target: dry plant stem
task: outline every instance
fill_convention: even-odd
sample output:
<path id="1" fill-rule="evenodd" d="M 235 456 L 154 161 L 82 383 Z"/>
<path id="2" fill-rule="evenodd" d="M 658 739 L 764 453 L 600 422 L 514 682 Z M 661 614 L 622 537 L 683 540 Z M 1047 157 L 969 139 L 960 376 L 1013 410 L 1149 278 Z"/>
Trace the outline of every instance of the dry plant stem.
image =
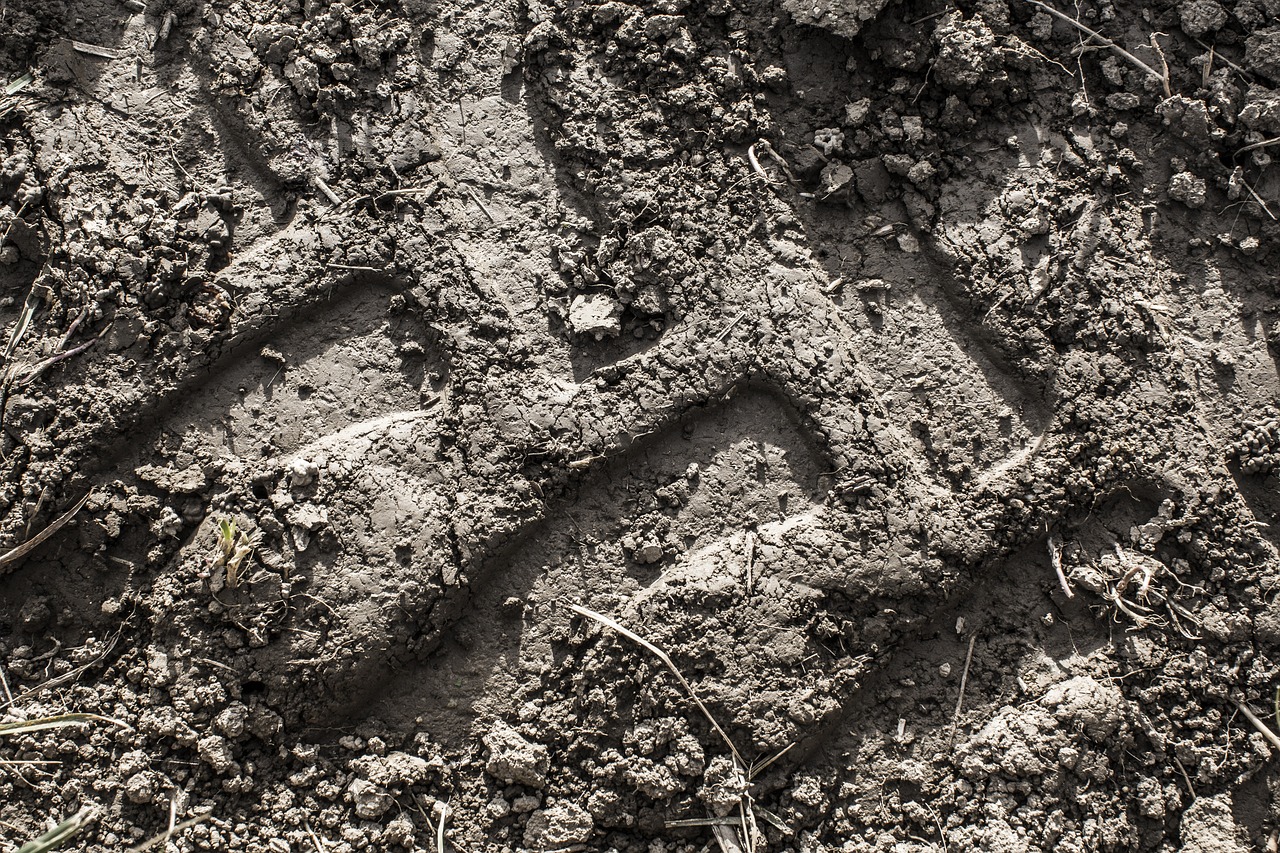
<path id="1" fill-rule="evenodd" d="M 52 729 L 80 725 L 85 725 L 91 722 L 102 722 L 109 723 L 125 729 L 132 729 L 129 725 L 119 720 L 99 715 L 86 713 L 71 713 L 55 716 L 23 721 L 0 724 L 0 735 L 23 734 Z"/>
<path id="2" fill-rule="evenodd" d="M 327 183 L 323 178 L 318 175 L 313 175 L 312 180 L 315 185 L 335 207 L 343 204 L 342 200 Z"/>
<path id="3" fill-rule="evenodd" d="M 1251 151 L 1280 144 L 1280 137 L 1275 137 L 1247 145 L 1237 150 L 1233 156 L 1237 157 L 1241 154 Z"/>
<path id="4" fill-rule="evenodd" d="M 1272 212 L 1267 204 L 1255 190 L 1246 182 L 1242 182 L 1245 187 L 1255 201 L 1270 217 L 1273 221 L 1277 219 L 1276 215 Z"/>
<path id="5" fill-rule="evenodd" d="M 1061 587 L 1066 597 L 1070 599 L 1075 596 L 1069 584 L 1064 571 L 1061 558 L 1061 552 L 1062 548 L 1061 543 L 1056 536 L 1048 536 L 1048 546 L 1050 558 Z"/>
<path id="6" fill-rule="evenodd" d="M 10 707 L 15 703 L 2 664 L 0 664 L 0 685 L 3 689 L 5 697 L 5 708 Z"/>
<path id="7" fill-rule="evenodd" d="M 739 842 L 732 826 L 717 824 L 711 826 L 713 834 L 722 853 L 746 853 Z"/>
<path id="8" fill-rule="evenodd" d="M 28 202 L 23 201 L 10 220 L 4 232 L 0 237 L 0 246 L 6 242 L 16 223 L 20 220 L 28 205 Z"/>
<path id="9" fill-rule="evenodd" d="M 797 744 L 793 742 L 781 750 L 770 757 L 754 765 L 749 769 L 748 776 L 749 781 L 754 780 L 766 769 L 784 756 Z"/>
<path id="10" fill-rule="evenodd" d="M 24 305 L 3 355 L 4 361 L 9 362 L 29 327 L 39 302 L 42 298 L 38 284 L 33 284 L 25 300 Z"/>
<path id="11" fill-rule="evenodd" d="M 34 77 L 28 72 L 8 83 L 4 88 L 3 94 L 7 97 L 14 95 L 34 82 Z"/>
<path id="12" fill-rule="evenodd" d="M 692 699 L 729 749 L 735 761 L 740 765 L 745 766 L 740 753 L 729 737 L 712 715 L 707 707 L 698 696 L 691 685 L 680 672 L 667 654 L 655 645 L 622 625 L 612 618 L 576 604 L 569 604 L 571 609 L 628 638 L 650 651 L 662 661 Z"/>
<path id="13" fill-rule="evenodd" d="M 664 827 L 669 828 L 707 827 L 721 825 L 736 825 L 738 821 L 737 817 L 715 817 L 669 820 L 664 822 Z"/>
<path id="14" fill-rule="evenodd" d="M 87 297 L 80 311 L 76 317 L 69 325 L 58 345 L 57 350 L 63 352 L 78 328 L 88 315 L 89 309 L 89 301 Z"/>
<path id="15" fill-rule="evenodd" d="M 129 853 L 140 853 L 156 845 L 166 842 L 177 833 L 211 818 L 213 811 L 209 810 L 180 823 L 174 824 L 167 830 L 141 844 L 130 849 Z"/>
<path id="16" fill-rule="evenodd" d="M 92 489 L 70 509 L 57 518 L 47 527 L 35 536 L 0 556 L 0 569 L 21 560 L 37 547 L 53 535 L 70 521 L 83 507 L 92 494 Z"/>
<path id="17" fill-rule="evenodd" d="M 70 43 L 72 48 L 77 52 L 106 59 L 117 59 L 124 55 L 122 51 L 90 43 L 72 40 Z"/>
<path id="18" fill-rule="evenodd" d="M 22 692 L 16 697 L 15 702 L 22 702 L 43 692 L 77 680 L 79 676 L 89 669 L 105 660 L 107 656 L 113 652 L 120 639 L 123 630 L 123 626 L 117 631 L 105 650 L 92 660 L 60 675 L 54 677 Z"/>
<path id="19" fill-rule="evenodd" d="M 93 806 L 84 806 L 78 812 L 38 838 L 25 844 L 18 849 L 18 853 L 45 853 L 59 848 L 78 833 L 85 826 L 99 817 L 98 809 Z"/>
<path id="20" fill-rule="evenodd" d="M 795 179 L 794 175 L 785 159 L 774 150 L 770 143 L 765 140 L 760 140 L 757 144 L 759 145 L 762 152 L 769 155 L 782 169 L 788 181 L 794 183 Z"/>
<path id="21" fill-rule="evenodd" d="M 1280 749 L 1280 737 L 1273 731 L 1244 703 L 1238 700 L 1231 700 L 1235 706 L 1249 721 L 1275 748 Z"/>
<path id="22" fill-rule="evenodd" d="M 718 335 L 715 339 L 715 343 L 720 343 L 738 324 L 742 320 L 746 313 L 744 312 L 737 315 Z"/>
<path id="23" fill-rule="evenodd" d="M 158 33 L 157 43 L 161 43 L 167 41 L 173 26 L 176 22 L 177 18 L 177 14 L 174 10 L 169 10 L 164 18 L 160 29 Z"/>
<path id="24" fill-rule="evenodd" d="M 1180 772 L 1191 796 L 1192 800 L 1195 800 L 1198 796 L 1193 786 L 1188 773 L 1180 760 L 1174 755 L 1174 761 Z"/>
<path id="25" fill-rule="evenodd" d="M 327 847 L 311 828 L 309 821 L 304 820 L 304 828 L 317 853 L 327 853 Z"/>
<path id="26" fill-rule="evenodd" d="M 956 707 L 951 728 L 950 741 L 953 744 L 963 707 L 963 703 L 975 645 L 977 636 L 976 632 L 971 635 L 968 645 Z"/>
<path id="27" fill-rule="evenodd" d="M 1247 81 L 1253 81 L 1253 75 L 1247 70 L 1223 56 L 1216 53 L 1216 47 L 1207 44 L 1199 39 L 1192 39 L 1202 48 L 1210 51 L 1210 58 L 1221 60 L 1223 64 L 1230 68 L 1242 76 Z"/>
<path id="28" fill-rule="evenodd" d="M 490 222 L 496 224 L 497 220 L 477 194 L 468 187 L 463 185 L 463 191 L 470 197 L 486 216 Z"/>
<path id="29" fill-rule="evenodd" d="M 767 185 L 774 186 L 774 182 L 770 179 L 760 163 L 756 153 L 756 144 L 752 144 L 748 149 L 747 154 L 750 165 L 752 169 L 763 181 Z"/>
<path id="30" fill-rule="evenodd" d="M 107 326 L 92 339 L 69 350 L 61 352 L 42 361 L 16 381 L 19 386 L 24 386 L 28 385 L 42 374 L 45 370 L 62 361 L 75 356 L 85 351 L 102 338 L 111 327 Z"/>
<path id="31" fill-rule="evenodd" d="M 1162 72 L 1160 78 L 1163 85 L 1164 93 L 1166 98 L 1172 97 L 1169 68 L 1165 55 L 1157 40 L 1157 35 L 1166 35 L 1162 33 L 1153 33 L 1150 37 L 1150 45 L 1160 59 Z"/>
<path id="32" fill-rule="evenodd" d="M 748 850 L 753 851 L 759 849 L 759 830 L 755 816 L 754 808 L 751 802 L 750 794 L 744 794 L 739 803 L 739 814 L 741 821 L 742 836 L 746 841 Z M 739 765 L 738 770 L 745 775 L 744 769 Z"/>
<path id="33" fill-rule="evenodd" d="M 1136 67 L 1161 83 L 1167 94 L 1169 91 L 1169 85 L 1166 77 L 1138 58 L 1109 39 L 1065 14 L 1039 0 L 1024 0 L 1030 4 L 1097 40 L 1105 46 L 1109 47 Z"/>

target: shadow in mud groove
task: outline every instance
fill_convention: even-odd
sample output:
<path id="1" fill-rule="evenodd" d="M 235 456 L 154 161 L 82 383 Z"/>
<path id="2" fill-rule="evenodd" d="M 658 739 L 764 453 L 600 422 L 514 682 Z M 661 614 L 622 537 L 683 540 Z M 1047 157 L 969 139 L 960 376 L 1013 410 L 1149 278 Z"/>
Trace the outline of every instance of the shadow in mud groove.
<path id="1" fill-rule="evenodd" d="M 771 553 L 790 529 L 812 525 L 821 513 L 823 465 L 787 403 L 766 392 L 751 389 L 723 403 L 690 411 L 664 431 L 644 439 L 622 455 L 594 469 L 547 509 L 546 517 L 487 563 L 486 573 L 455 623 L 443 632 L 440 649 L 419 664 L 390 676 L 382 694 L 359 712 L 408 729 L 422 725 L 436 737 L 461 747 L 480 719 L 509 713 L 524 684 L 538 683 L 540 672 L 565 653 L 559 646 L 572 615 L 562 604 L 581 601 L 610 610 L 633 610 L 637 601 L 662 597 L 678 586 L 698 590 L 706 599 L 669 615 L 694 631 L 707 623 L 712 598 L 754 599 L 756 607 L 772 612 L 777 605 L 767 600 L 786 580 L 774 576 Z M 779 651 L 767 635 L 784 631 L 781 627 L 754 638 L 751 651 L 766 660 Z"/>

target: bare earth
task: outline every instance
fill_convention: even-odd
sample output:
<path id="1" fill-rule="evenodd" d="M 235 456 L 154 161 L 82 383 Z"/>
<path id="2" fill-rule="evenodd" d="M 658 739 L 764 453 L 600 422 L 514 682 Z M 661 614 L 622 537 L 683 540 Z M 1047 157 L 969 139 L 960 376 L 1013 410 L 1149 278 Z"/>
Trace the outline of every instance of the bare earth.
<path id="1" fill-rule="evenodd" d="M 62 850 L 124 851 L 177 827 L 155 850 L 722 853 L 1277 851 L 1280 833 L 1280 220 L 1280 0 L 1043 4 L 1021 0 L 655 0 L 645 3 L 586 0 L 0 0 L 0 552 L 0 626 L 0 853 L 10 853 L 77 812 L 84 827 Z M 99 717 L 39 732 L 19 724 L 71 712 Z"/>

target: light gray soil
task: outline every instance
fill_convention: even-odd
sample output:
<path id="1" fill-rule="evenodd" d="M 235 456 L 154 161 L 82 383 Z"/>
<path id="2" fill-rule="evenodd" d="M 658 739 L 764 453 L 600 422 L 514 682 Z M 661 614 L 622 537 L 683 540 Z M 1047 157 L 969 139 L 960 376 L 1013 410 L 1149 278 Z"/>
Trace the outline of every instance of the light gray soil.
<path id="1" fill-rule="evenodd" d="M 92 818 L 65 850 L 126 850 L 191 817 L 166 848 L 181 851 L 895 851 L 1274 851 L 1280 843 L 1280 552 L 1280 294 L 1276 285 L 1280 206 L 1280 2 L 1237 0 L 1062 6 L 1071 23 L 1026 0 L 964 2 L 293 0 L 0 0 L 0 368 L 0 547 L 16 549 L 88 498 L 45 542 L 0 564 L 0 852 L 15 849 L 85 807 Z M 12 735 L 2 725 L 70 712 L 102 717 L 75 727 Z"/>

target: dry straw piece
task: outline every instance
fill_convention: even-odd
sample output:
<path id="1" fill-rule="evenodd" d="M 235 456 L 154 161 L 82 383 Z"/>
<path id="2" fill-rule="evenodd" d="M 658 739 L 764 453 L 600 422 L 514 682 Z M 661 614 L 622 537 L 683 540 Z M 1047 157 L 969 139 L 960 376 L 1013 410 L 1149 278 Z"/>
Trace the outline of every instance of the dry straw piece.
<path id="1" fill-rule="evenodd" d="M 0 736 L 26 734 L 44 730 L 81 725 L 86 725 L 93 722 L 105 722 L 127 729 L 131 728 L 128 724 L 112 718 L 88 713 L 70 713 L 55 716 L 0 724 Z"/>
<path id="2" fill-rule="evenodd" d="M 742 791 L 736 816 L 667 822 L 667 826 L 709 826 L 722 853 L 746 853 L 757 850 L 761 837 L 757 817 L 785 833 L 790 831 L 781 819 L 756 804 L 749 792 L 750 783 L 761 773 L 789 751 L 796 744 L 792 744 L 770 757 L 753 765 L 747 763 L 731 739 L 671 659 L 663 650 L 610 617 L 576 604 L 569 604 L 571 609 L 624 636 L 651 652 L 661 660 L 694 702 L 730 751 L 738 785 Z"/>
<path id="3" fill-rule="evenodd" d="M 72 507 L 56 519 L 48 526 L 35 536 L 0 556 L 0 571 L 4 571 L 5 567 L 21 560 L 37 547 L 53 535 L 64 526 L 81 510 L 92 494 L 92 489 Z"/>
<path id="4" fill-rule="evenodd" d="M 1025 0 L 1030 4 L 1071 26 L 1095 40 L 1104 47 L 1108 47 L 1137 68 L 1161 83 L 1166 97 L 1172 96 L 1167 66 L 1163 74 L 1144 62 L 1133 54 L 1121 47 L 1113 41 L 1060 11 L 1039 0 Z M 1162 53 L 1156 45 L 1157 53 Z"/>
<path id="5" fill-rule="evenodd" d="M 59 848 L 76 835 L 87 825 L 97 818 L 99 814 L 98 809 L 94 806 L 84 806 L 79 811 L 39 837 L 25 844 L 16 853 L 45 853 Z"/>

